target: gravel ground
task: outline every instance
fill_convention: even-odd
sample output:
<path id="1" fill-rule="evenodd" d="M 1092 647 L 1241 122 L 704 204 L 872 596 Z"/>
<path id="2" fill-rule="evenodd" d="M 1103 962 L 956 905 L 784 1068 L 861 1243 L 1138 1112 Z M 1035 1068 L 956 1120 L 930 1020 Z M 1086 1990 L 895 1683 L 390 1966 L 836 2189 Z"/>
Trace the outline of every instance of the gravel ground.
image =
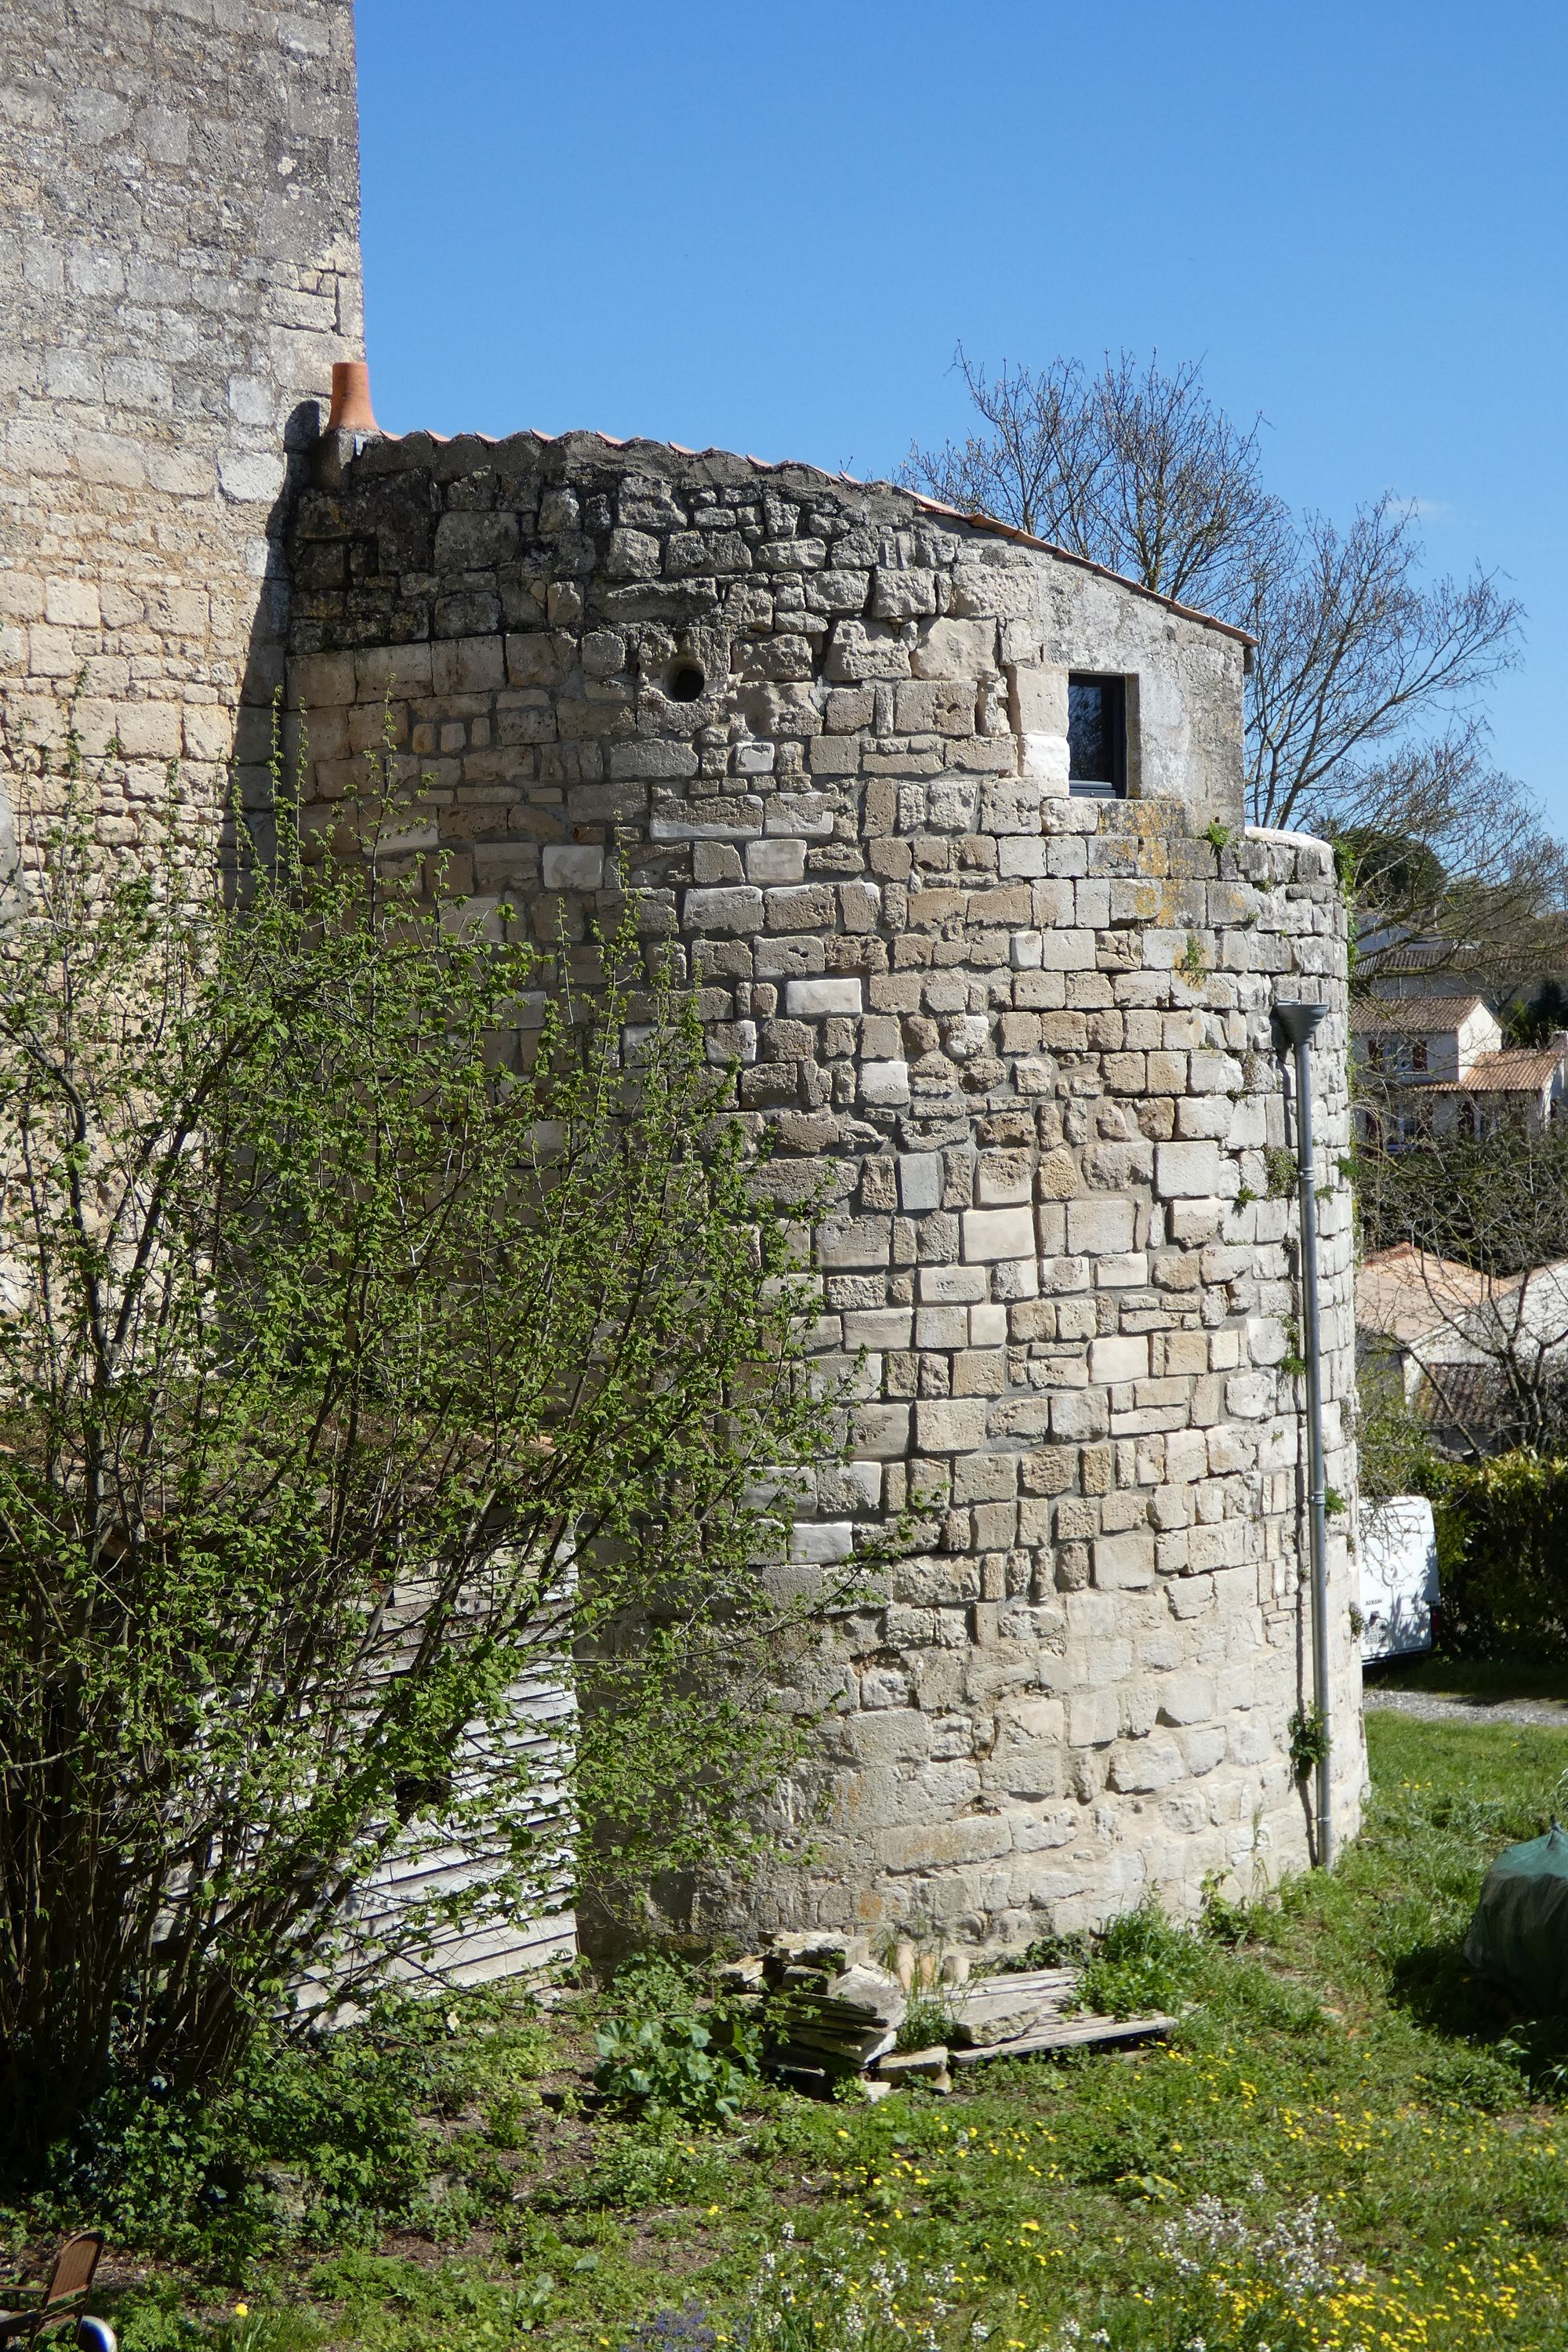
<path id="1" fill-rule="evenodd" d="M 1385 1687 L 1369 1682 L 1364 1688 L 1364 1707 L 1396 1711 L 1427 1720 L 1474 1721 L 1500 1721 L 1538 1727 L 1568 1728 L 1568 1701 L 1494 1698 L 1476 1696 L 1449 1696 Z"/>

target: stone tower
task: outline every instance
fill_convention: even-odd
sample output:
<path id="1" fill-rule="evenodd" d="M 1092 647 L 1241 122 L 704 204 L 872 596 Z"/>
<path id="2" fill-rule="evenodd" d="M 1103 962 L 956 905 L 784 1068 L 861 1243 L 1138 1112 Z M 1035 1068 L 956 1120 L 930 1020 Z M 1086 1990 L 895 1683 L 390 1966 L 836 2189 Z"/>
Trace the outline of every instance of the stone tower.
<path id="1" fill-rule="evenodd" d="M 0 15 L 0 777 L 13 801 L 32 745 L 58 739 L 70 698 L 89 750 L 117 738 L 123 751 L 99 820 L 105 848 L 134 847 L 141 815 L 177 756 L 197 803 L 216 803 L 227 761 L 265 764 L 268 703 L 279 679 L 287 601 L 281 536 L 294 478 L 325 412 L 333 362 L 361 354 L 357 151 L 352 0 L 7 0 Z"/>
<path id="2" fill-rule="evenodd" d="M 407 803 L 384 854 L 437 870 L 488 920 L 510 904 L 546 943 L 613 920 L 627 884 L 682 959 L 718 1061 L 738 1064 L 735 1116 L 776 1129 L 767 1176 L 790 1199 L 826 1179 L 836 1206 L 817 1235 L 818 1348 L 862 1384 L 852 1462 L 821 1479 L 785 1574 L 808 1580 L 918 1487 L 931 1507 L 879 1602 L 842 1620 L 804 1693 L 828 1711 L 805 1787 L 780 1792 L 785 1811 L 829 1797 L 815 1862 L 739 1897 L 727 1926 L 857 1928 L 921 1916 L 975 1943 L 1013 1943 L 1100 1919 L 1149 1894 L 1187 1910 L 1215 1877 L 1248 1895 L 1308 1857 L 1308 1804 L 1290 1766 L 1290 1717 L 1311 1700 L 1290 1119 L 1271 1008 L 1293 997 L 1329 1007 L 1316 1052 L 1330 1482 L 1353 1496 L 1351 1201 L 1337 1158 L 1347 1143 L 1345 913 L 1324 844 L 1244 825 L 1241 635 L 1055 550 L 891 488 L 709 451 L 523 434 L 503 441 L 331 437 L 295 519 L 290 699 L 309 713 L 309 824 L 329 830 L 387 727 Z M 1331 1520 L 1329 1644 L 1334 1706 L 1336 1831 L 1355 1826 L 1363 1772 L 1349 1511 Z"/>

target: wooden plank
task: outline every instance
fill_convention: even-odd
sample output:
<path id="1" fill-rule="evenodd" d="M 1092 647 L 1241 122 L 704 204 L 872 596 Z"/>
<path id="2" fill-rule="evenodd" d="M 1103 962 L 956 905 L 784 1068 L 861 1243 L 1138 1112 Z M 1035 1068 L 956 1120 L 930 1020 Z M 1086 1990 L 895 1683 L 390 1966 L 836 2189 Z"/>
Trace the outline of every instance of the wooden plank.
<path id="1" fill-rule="evenodd" d="M 968 2048 L 953 2048 L 950 2053 L 950 2063 L 963 2065 L 1070 2047 L 1113 2043 L 1163 2036 L 1171 2031 L 1176 2020 L 1162 2014 L 1127 2020 L 1112 2020 L 1094 2015 L 1055 2018 L 1009 2041 Z"/>
<path id="2" fill-rule="evenodd" d="M 1005 1974 L 969 1981 L 961 1987 L 941 1990 L 938 1994 L 957 2019 L 979 2019 L 1017 2007 L 1021 2002 L 1034 2000 L 1042 2011 L 1058 2009 L 1076 1991 L 1079 1971 L 1070 1968 Z"/>
<path id="3" fill-rule="evenodd" d="M 950 1997 L 954 2007 L 982 2005 L 988 2000 L 1008 2000 L 1036 1993 L 1043 2000 L 1058 1998 L 1074 1989 L 1079 1972 L 1071 1967 L 1003 1973 L 968 1979 L 963 1985 L 952 1989 Z"/>

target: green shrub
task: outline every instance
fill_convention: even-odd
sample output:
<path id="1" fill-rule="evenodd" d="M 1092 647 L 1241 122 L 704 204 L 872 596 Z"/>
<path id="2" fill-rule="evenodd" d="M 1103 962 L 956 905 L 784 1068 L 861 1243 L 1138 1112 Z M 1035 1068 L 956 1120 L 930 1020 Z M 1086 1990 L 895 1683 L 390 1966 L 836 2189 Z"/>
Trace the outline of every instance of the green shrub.
<path id="1" fill-rule="evenodd" d="M 816 1200 L 768 1195 L 680 971 L 647 948 L 632 900 L 615 936 L 555 955 L 352 852 L 353 826 L 375 835 L 393 786 L 372 758 L 363 797 L 334 811 L 333 847 L 293 829 L 281 773 L 274 854 L 253 853 L 236 810 L 243 887 L 199 863 L 176 776 L 133 864 L 105 877 L 95 830 L 99 784 L 72 744 L 66 774 L 37 780 L 38 860 L 0 957 L 0 2169 L 27 2189 L 95 2105 L 120 2092 L 138 2116 L 226 2083 L 305 1976 L 362 1999 L 395 1960 L 426 1966 L 450 1929 L 509 1925 L 553 1901 L 563 1832 L 534 1743 L 515 1738 L 517 1685 L 573 1659 L 578 1714 L 549 1769 L 564 1776 L 602 1908 L 632 1902 L 661 1871 L 734 1865 L 766 1842 L 761 1807 L 807 1730 L 800 1712 L 765 1705 L 779 1652 L 829 1605 L 822 1590 L 783 1602 L 755 1568 L 779 1552 L 800 1477 L 842 1448 L 838 1389 L 808 1378 L 795 1249 Z M 388 1907 L 344 1902 L 393 1856 L 430 1892 Z"/>
<path id="2" fill-rule="evenodd" d="M 1441 1596 L 1439 1645 L 1452 1654 L 1484 1660 L 1525 1656 L 1539 1664 L 1568 1662 L 1568 1462 L 1518 1450 L 1476 1465 L 1434 1464 L 1422 1486 L 1435 1505 Z"/>
<path id="3" fill-rule="evenodd" d="M 531 2001 L 503 1990 L 458 1995 L 450 2005 L 387 1995 L 357 2024 L 300 2043 L 264 2030 L 225 2085 L 202 2095 L 162 2084 L 116 2087 L 97 2100 L 74 2135 L 56 2144 L 30 2218 L 40 2233 L 89 2220 L 108 2225 L 118 2237 L 233 2276 L 282 2240 L 321 2248 L 374 2243 L 388 2226 L 426 2219 L 433 2167 L 453 2168 L 454 2143 L 437 2144 L 433 2125 L 470 2106 L 511 2116 L 549 2058 L 546 2029 Z M 476 2134 L 468 2164 L 483 2194 L 488 2149 Z"/>

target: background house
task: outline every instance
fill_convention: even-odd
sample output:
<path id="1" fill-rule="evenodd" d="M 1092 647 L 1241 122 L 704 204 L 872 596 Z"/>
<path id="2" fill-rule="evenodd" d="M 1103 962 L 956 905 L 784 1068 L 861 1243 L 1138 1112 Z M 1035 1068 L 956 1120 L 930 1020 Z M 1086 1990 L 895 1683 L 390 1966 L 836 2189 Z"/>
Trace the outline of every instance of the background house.
<path id="1" fill-rule="evenodd" d="M 1437 1445 L 1457 1455 L 1485 1454 L 1516 1440 L 1521 1424 L 1537 1418 L 1548 1393 L 1568 1379 L 1568 1260 L 1500 1277 L 1405 1243 L 1365 1258 L 1356 1273 L 1357 1368 L 1366 1391 L 1392 1393 L 1426 1423 Z"/>
<path id="2" fill-rule="evenodd" d="M 1363 1086 L 1359 1114 L 1363 1134 L 1383 1141 L 1397 1140 L 1413 1123 L 1448 1132 L 1464 1121 L 1479 1134 L 1507 1113 L 1521 1116 L 1537 1131 L 1553 1117 L 1568 1086 L 1568 1031 L 1555 1031 L 1543 1047 L 1506 1046 L 1501 1024 L 1482 996 L 1473 994 L 1360 999 L 1352 1007 L 1352 1050 Z M 1379 1084 L 1402 1095 L 1421 1090 L 1418 1103 L 1383 1106 L 1378 1100 Z"/>

